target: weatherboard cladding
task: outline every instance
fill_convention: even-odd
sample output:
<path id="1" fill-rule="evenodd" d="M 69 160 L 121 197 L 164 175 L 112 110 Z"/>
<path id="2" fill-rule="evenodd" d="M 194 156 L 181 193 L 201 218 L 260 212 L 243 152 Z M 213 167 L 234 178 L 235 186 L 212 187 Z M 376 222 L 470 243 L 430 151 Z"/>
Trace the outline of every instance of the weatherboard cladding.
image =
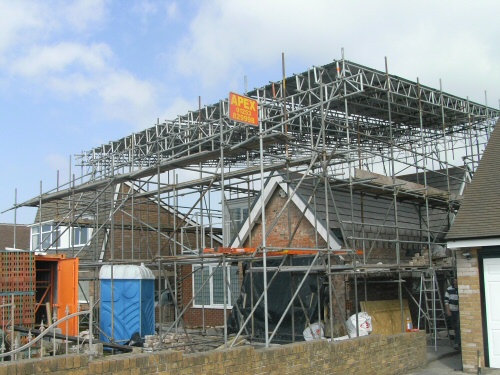
<path id="1" fill-rule="evenodd" d="M 332 184 L 332 195 L 328 195 L 329 203 L 329 211 L 330 228 L 335 229 L 343 227 L 346 237 L 352 236 L 352 227 L 350 223 L 353 215 L 354 222 L 361 222 L 365 223 L 363 236 L 374 239 L 395 239 L 395 214 L 392 197 L 353 193 L 351 206 L 351 196 L 349 191 L 336 189 Z M 426 217 L 425 208 L 422 204 L 407 201 L 397 203 L 397 211 L 400 240 L 413 242 L 426 241 L 426 232 L 419 229 L 425 228 Z M 448 228 L 448 215 L 445 209 L 429 208 L 430 225 L 434 237 L 442 239 Z M 326 221 L 325 197 L 323 187 L 316 189 L 316 206 L 312 201 L 311 206 L 321 220 Z M 307 201 L 313 190 L 313 186 L 310 180 L 301 185 L 298 189 L 301 199 Z M 354 228 L 354 236 L 361 237 L 361 225 L 357 224 Z M 383 246 L 382 242 L 376 246 Z M 383 229 L 380 225 L 384 225 Z"/>
<path id="2" fill-rule="evenodd" d="M 373 262 L 374 258 L 387 256 L 382 250 L 396 248 L 391 241 L 396 240 L 395 220 L 392 193 L 377 194 L 380 190 L 371 189 L 367 191 L 354 190 L 352 198 L 348 188 L 340 186 L 337 182 L 330 185 L 332 193 L 328 195 L 329 227 L 342 244 L 345 236 L 347 246 L 352 246 L 349 242 L 349 237 L 363 237 L 367 239 L 364 244 L 357 240 L 354 246 L 360 248 L 364 245 L 364 248 L 379 254 L 371 257 Z M 403 199 L 398 198 L 397 207 L 400 249 L 405 250 L 408 255 L 420 252 L 427 242 L 427 235 L 426 226 L 427 218 L 424 200 L 403 194 Z M 323 181 L 315 177 L 306 177 L 299 186 L 302 174 L 294 173 L 289 176 L 292 180 L 291 191 L 296 190 L 296 199 L 300 199 L 308 208 L 323 224 L 326 220 L 326 204 Z M 443 205 L 444 200 L 438 205 L 429 207 L 429 217 L 431 232 L 431 241 L 441 242 L 449 228 L 451 217 L 447 205 Z M 448 191 L 448 180 L 443 171 L 427 172 L 427 185 L 442 191 Z M 462 186 L 462 181 L 465 171 L 459 167 L 448 171 L 451 178 L 450 187 L 450 193 L 458 195 Z M 276 175 L 265 183 L 281 184 L 281 189 L 287 190 L 284 176 Z M 408 175 L 397 178 L 418 181 L 420 176 Z M 352 221 L 356 222 L 353 233 Z M 246 238 L 244 233 L 240 233 L 241 238 Z M 267 246 L 274 246 L 269 241 Z M 258 202 L 258 197 L 252 206 Z M 307 203 L 312 195 L 311 202 Z M 359 222 L 365 223 L 362 227 Z"/>
<path id="3" fill-rule="evenodd" d="M 448 191 L 448 182 L 450 186 L 450 192 L 453 193 L 458 194 L 464 182 L 464 178 L 466 174 L 466 169 L 463 167 L 450 167 L 448 170 L 444 169 L 433 171 L 426 171 L 424 177 L 424 172 L 420 172 L 415 174 L 411 174 L 396 176 L 399 179 L 424 185 L 424 181 L 427 181 L 427 185 L 444 191 Z"/>
<path id="4" fill-rule="evenodd" d="M 467 190 L 459 211 L 453 224 L 451 229 L 446 237 L 447 240 L 470 239 L 479 238 L 500 237 L 500 175 L 499 171 L 500 159 L 500 130 L 498 130 L 499 119 L 496 124 L 495 129 L 491 135 L 477 169 Z"/>

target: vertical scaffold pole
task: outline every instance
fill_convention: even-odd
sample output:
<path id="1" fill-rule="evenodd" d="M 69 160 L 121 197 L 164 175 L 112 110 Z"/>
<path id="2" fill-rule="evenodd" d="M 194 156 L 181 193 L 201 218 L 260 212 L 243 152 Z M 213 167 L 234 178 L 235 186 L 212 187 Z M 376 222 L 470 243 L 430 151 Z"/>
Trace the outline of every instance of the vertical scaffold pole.
<path id="1" fill-rule="evenodd" d="M 269 333 L 268 310 L 267 276 L 267 260 L 266 237 L 266 227 L 265 204 L 264 192 L 265 188 L 264 183 L 264 165 L 263 158 L 264 160 L 263 133 L 263 125 L 261 120 L 261 116 L 259 116 L 259 137 L 260 159 L 260 174 L 261 190 L 260 194 L 261 214 L 262 243 L 263 259 L 263 273 L 264 295 L 264 313 L 265 335 L 265 346 L 269 348 Z"/>

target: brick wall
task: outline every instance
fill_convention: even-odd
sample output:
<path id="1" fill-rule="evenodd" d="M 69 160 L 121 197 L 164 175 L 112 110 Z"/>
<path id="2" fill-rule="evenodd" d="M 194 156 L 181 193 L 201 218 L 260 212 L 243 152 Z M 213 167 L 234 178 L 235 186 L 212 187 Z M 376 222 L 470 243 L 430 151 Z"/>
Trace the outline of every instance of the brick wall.
<path id="1" fill-rule="evenodd" d="M 251 347 L 243 347 L 192 354 L 170 351 L 136 354 L 125 354 L 110 356 L 89 361 L 87 356 L 79 355 L 61 356 L 44 359 L 25 360 L 13 363 L 0 363 L 0 375 L 20 374 L 31 375 L 50 372 L 54 375 L 85 375 L 103 374 L 107 375 L 166 374 L 178 375 L 195 373 L 214 374 L 301 374 L 322 374 L 330 372 L 345 374 L 361 374 L 365 375 L 380 374 L 388 375 L 405 373 L 426 364 L 426 344 L 424 331 L 387 336 L 374 335 L 330 343 L 324 340 L 297 343 L 263 349 L 255 349 Z"/>
<path id="2" fill-rule="evenodd" d="M 326 242 L 316 233 L 316 229 L 310 223 L 307 219 L 303 217 L 302 213 L 294 204 L 290 203 L 288 207 L 283 213 L 276 224 L 272 229 L 266 239 L 266 245 L 269 247 L 319 248 L 326 248 Z M 273 194 L 266 206 L 265 214 L 266 216 L 266 230 L 269 231 L 276 220 L 287 198 L 282 198 L 279 194 L 279 188 Z M 251 243 L 254 247 L 259 246 L 262 242 L 262 228 L 259 222 L 252 228 L 251 235 L 251 239 L 246 240 L 244 247 L 249 247 Z M 289 240 L 296 227 L 297 229 L 290 245 Z M 289 227 L 289 217 L 291 225 Z M 316 237 L 318 242 L 316 244 Z"/>
<path id="3" fill-rule="evenodd" d="M 468 249 L 456 252 L 457 274 L 459 294 L 461 334 L 462 346 L 462 362 L 464 372 L 477 374 L 478 368 L 478 350 L 480 354 L 481 367 L 484 367 L 484 360 L 483 333 L 481 309 L 480 285 L 478 264 L 477 249 Z M 467 250 L 470 250 L 472 256 L 469 261 L 461 254 Z"/>
<path id="4" fill-rule="evenodd" d="M 189 305 L 190 306 L 183 315 L 183 322 L 188 327 L 201 327 L 204 322 L 205 327 L 209 327 L 220 326 L 224 324 L 224 309 L 204 308 L 192 307 L 192 303 L 189 303 L 193 296 L 193 286 L 192 265 L 183 265 L 181 268 L 181 275 L 182 281 L 180 291 L 180 304 L 182 309 Z M 229 316 L 232 308 L 229 304 L 226 311 L 227 316 Z"/>
<path id="5" fill-rule="evenodd" d="M 181 214 L 177 215 L 167 208 L 163 207 L 158 211 L 157 202 L 148 198 L 135 198 L 132 206 L 132 201 L 128 199 L 130 187 L 122 183 L 116 204 L 122 207 L 114 216 L 114 259 L 150 259 L 157 255 L 172 255 L 181 253 L 181 243 L 190 250 L 199 250 L 202 244 L 201 239 L 201 234 L 197 235 L 194 229 L 188 223 L 184 221 Z M 188 232 L 184 231 L 173 234 L 174 227 L 180 227 L 189 228 Z M 110 256 L 111 240 L 108 240 L 107 258 Z M 210 244 L 210 237 L 205 235 L 205 244 Z M 162 234 L 159 238 L 157 228 L 161 226 Z M 172 236 L 171 240 L 166 236 Z M 133 224 L 134 230 L 130 229 Z"/>

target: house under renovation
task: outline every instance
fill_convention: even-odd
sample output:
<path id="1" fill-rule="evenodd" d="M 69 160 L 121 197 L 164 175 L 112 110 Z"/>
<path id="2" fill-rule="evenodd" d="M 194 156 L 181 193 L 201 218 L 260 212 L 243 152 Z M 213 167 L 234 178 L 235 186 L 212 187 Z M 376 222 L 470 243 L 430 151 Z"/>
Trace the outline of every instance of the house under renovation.
<path id="1" fill-rule="evenodd" d="M 239 95 L 230 92 L 229 98 L 100 146 L 75 157 L 81 174 L 66 183 L 11 208 L 37 207 L 37 216 L 31 230 L 31 248 L 33 252 L 79 259 L 79 300 L 83 305 L 95 300 L 93 308 L 109 309 L 99 297 L 104 281 L 128 277 L 126 266 L 143 267 L 136 277 L 154 280 L 156 318 L 152 317 L 160 336 L 194 327 L 205 336 L 208 327 L 218 327 L 212 346 L 236 344 L 238 336 L 265 345 L 305 340 L 307 328 L 319 323 L 325 336 L 333 338 L 348 335 L 345 321 L 366 311 L 372 316 L 374 333 L 404 332 L 407 321 L 430 333 L 432 340 L 448 337 L 441 297 L 449 277 L 455 276 L 455 262 L 445 239 L 500 113 L 500 111 L 394 75 L 354 63 L 343 58 Z M 109 342 L 120 342 L 130 337 L 117 337 L 119 316 L 110 329 L 99 327 Z"/>

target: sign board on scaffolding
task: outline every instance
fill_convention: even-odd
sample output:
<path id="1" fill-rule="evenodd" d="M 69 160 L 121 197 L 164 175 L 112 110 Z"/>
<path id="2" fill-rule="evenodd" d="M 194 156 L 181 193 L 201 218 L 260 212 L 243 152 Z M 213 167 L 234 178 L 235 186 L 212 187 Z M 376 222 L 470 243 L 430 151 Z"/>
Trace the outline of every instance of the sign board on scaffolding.
<path id="1" fill-rule="evenodd" d="M 229 95 L 229 118 L 234 121 L 246 123 L 251 125 L 258 126 L 259 121 L 258 114 L 258 101 L 230 92 Z"/>

